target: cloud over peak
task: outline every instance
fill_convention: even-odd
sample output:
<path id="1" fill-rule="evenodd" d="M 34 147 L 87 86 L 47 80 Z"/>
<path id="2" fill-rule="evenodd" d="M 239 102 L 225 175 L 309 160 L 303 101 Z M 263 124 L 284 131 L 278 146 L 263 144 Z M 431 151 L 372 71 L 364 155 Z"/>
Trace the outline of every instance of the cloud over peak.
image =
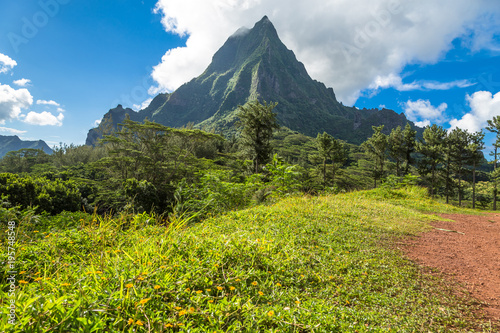
<path id="1" fill-rule="evenodd" d="M 413 85 L 395 81 L 404 66 L 410 63 L 435 63 L 452 47 L 451 41 L 460 36 L 466 41 L 480 35 L 482 40 L 474 39 L 470 46 L 479 49 L 495 47 L 492 38 L 500 29 L 493 18 L 484 22 L 484 16 L 500 18 L 500 8 L 494 0 L 443 0 L 438 4 L 432 0 L 414 1 L 390 0 L 359 0 L 354 3 L 349 0 L 277 0 L 271 1 L 249 0 L 159 0 L 155 11 L 163 15 L 162 22 L 167 32 L 187 37 L 186 46 L 167 51 L 151 75 L 158 85 L 152 92 L 171 91 L 203 72 L 210 62 L 212 56 L 228 37 L 242 26 L 250 27 L 264 15 L 269 16 L 284 43 L 296 53 L 298 59 L 303 62 L 311 76 L 334 88 L 338 98 L 346 104 L 353 104 L 362 91 L 375 84 L 381 88 L 391 84 L 403 89 L 414 89 Z M 422 89 L 448 89 L 468 84 L 464 82 L 441 83 L 439 82 L 415 83 Z"/>

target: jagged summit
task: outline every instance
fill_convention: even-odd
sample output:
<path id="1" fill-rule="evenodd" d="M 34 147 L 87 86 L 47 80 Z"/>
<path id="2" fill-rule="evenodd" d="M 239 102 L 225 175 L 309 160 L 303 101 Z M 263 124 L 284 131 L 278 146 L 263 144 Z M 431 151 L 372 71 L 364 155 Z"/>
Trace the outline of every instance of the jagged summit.
<path id="1" fill-rule="evenodd" d="M 381 113 L 377 110 L 360 110 L 344 106 L 336 100 L 334 90 L 311 78 L 307 72 L 305 66 L 296 58 L 295 54 L 282 43 L 274 26 L 266 15 L 251 28 L 241 28 L 231 35 L 224 44 L 214 55 L 211 63 L 201 75 L 180 87 L 171 94 L 159 94 L 147 108 L 136 113 L 121 106 L 108 112 L 104 117 L 102 124 L 116 126 L 128 113 L 132 120 L 143 121 L 145 118 L 172 127 L 180 127 L 189 123 L 194 123 L 196 127 L 229 135 L 234 129 L 233 125 L 236 119 L 235 111 L 237 107 L 257 98 L 271 102 L 279 102 L 275 109 L 280 124 L 307 135 L 314 136 L 324 131 L 338 138 L 357 143 L 364 141 L 372 132 L 371 125 L 385 124 L 387 131 L 399 125 L 405 125 L 407 119 L 393 111 Z M 90 130 L 87 140 L 87 144 L 93 144 L 104 129 Z"/>

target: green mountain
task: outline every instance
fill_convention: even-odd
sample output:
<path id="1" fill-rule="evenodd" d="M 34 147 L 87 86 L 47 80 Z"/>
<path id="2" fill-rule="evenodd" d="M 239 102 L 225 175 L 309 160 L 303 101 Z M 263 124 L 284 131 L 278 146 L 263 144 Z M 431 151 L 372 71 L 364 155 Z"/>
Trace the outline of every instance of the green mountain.
<path id="1" fill-rule="evenodd" d="M 11 151 L 16 151 L 22 149 L 40 149 L 49 154 L 51 154 L 52 150 L 45 142 L 41 140 L 35 141 L 25 141 L 21 140 L 18 136 L 4 136 L 0 135 L 0 158 L 4 156 Z"/>
<path id="2" fill-rule="evenodd" d="M 192 122 L 196 127 L 208 130 L 212 130 L 228 135 L 234 132 L 235 112 L 237 107 L 257 98 L 271 102 L 279 102 L 275 110 L 280 125 L 313 137 L 324 131 L 336 137 L 358 145 L 372 134 L 372 125 L 385 124 L 387 132 L 399 125 L 404 126 L 408 121 L 404 115 L 400 115 L 391 110 L 365 109 L 361 110 L 343 105 L 337 101 L 334 91 L 309 76 L 303 64 L 297 60 L 293 52 L 282 43 L 273 25 L 268 18 L 264 17 L 251 29 L 242 28 L 235 32 L 215 54 L 210 65 L 200 76 L 183 85 L 171 94 L 161 94 L 154 98 L 148 107 L 138 112 L 120 106 L 107 112 L 98 128 L 90 130 L 86 144 L 94 144 L 101 134 L 106 132 L 106 126 L 113 127 L 124 119 L 125 114 L 129 114 L 132 120 L 141 121 L 146 118 L 170 127 L 180 127 Z"/>

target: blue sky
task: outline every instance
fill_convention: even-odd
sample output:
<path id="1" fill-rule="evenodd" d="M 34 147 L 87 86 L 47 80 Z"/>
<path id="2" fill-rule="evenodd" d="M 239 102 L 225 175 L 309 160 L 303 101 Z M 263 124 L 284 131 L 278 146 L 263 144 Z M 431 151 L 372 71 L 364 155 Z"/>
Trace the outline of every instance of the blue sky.
<path id="1" fill-rule="evenodd" d="M 214 53 L 232 33 L 242 26 L 251 27 L 266 14 L 271 19 L 283 41 L 305 65 L 311 76 L 334 89 L 339 101 L 360 108 L 389 107 L 421 125 L 436 123 L 446 128 L 460 127 L 475 131 L 483 127 L 487 119 L 500 114 L 500 6 L 497 0 L 462 0 L 420 1 L 406 0 L 221 0 L 209 2 L 205 0 L 124 0 L 110 1 L 43 0 L 39 1 L 3 1 L 0 8 L 0 135 L 18 135 L 24 139 L 43 139 L 51 146 L 60 143 L 83 144 L 89 129 L 110 109 L 118 104 L 139 109 L 159 92 L 170 91 L 204 71 Z"/>

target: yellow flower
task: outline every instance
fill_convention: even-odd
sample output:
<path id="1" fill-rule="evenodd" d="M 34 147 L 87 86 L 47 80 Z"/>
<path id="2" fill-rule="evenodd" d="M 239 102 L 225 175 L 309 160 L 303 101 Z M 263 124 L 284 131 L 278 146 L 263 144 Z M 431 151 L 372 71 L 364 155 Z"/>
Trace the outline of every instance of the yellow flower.
<path id="1" fill-rule="evenodd" d="M 39 270 L 38 272 L 33 275 L 39 275 L 41 272 Z"/>
<path id="2" fill-rule="evenodd" d="M 132 288 L 133 286 L 133 284 L 129 284 L 131 283 L 127 284 L 124 286 L 127 288 Z"/>
<path id="3" fill-rule="evenodd" d="M 36 278 L 34 281 L 39 281 L 44 279 L 41 277 Z"/>
<path id="4" fill-rule="evenodd" d="M 299 303 L 300 305 L 300 301 L 298 300 L 294 302 L 298 305 Z"/>
<path id="5" fill-rule="evenodd" d="M 137 278 L 138 280 L 143 281 L 145 278 L 141 276 Z"/>
<path id="6" fill-rule="evenodd" d="M 235 290 L 235 287 L 231 286 L 228 288 L 232 291 Z"/>
<path id="7" fill-rule="evenodd" d="M 140 320 L 137 320 L 136 323 L 136 325 L 143 326 L 144 323 Z"/>
<path id="8" fill-rule="evenodd" d="M 182 316 L 188 313 L 187 312 L 186 310 L 182 310 L 179 312 L 179 316 Z"/>
<path id="9" fill-rule="evenodd" d="M 181 310 L 183 308 L 179 307 L 175 307 L 176 310 Z"/>
<path id="10" fill-rule="evenodd" d="M 274 311 L 272 310 L 271 310 L 266 314 L 270 317 L 272 317 L 274 315 Z"/>
<path id="11" fill-rule="evenodd" d="M 202 293 L 202 290 L 197 290 L 196 293 L 198 294 Z"/>
<path id="12" fill-rule="evenodd" d="M 254 280 L 251 284 L 255 286 L 256 286 L 259 284 L 255 281 Z"/>
<path id="13" fill-rule="evenodd" d="M 261 291 L 258 292 L 260 296 L 263 296 L 265 294 Z"/>
<path id="14" fill-rule="evenodd" d="M 93 273 L 98 274 L 102 274 L 102 271 L 96 271 Z"/>
<path id="15" fill-rule="evenodd" d="M 169 328 L 173 327 L 173 325 L 169 323 L 164 326 L 165 328 Z"/>
<path id="16" fill-rule="evenodd" d="M 210 303 L 211 303 L 215 302 L 212 300 L 207 301 Z"/>
<path id="17" fill-rule="evenodd" d="M 151 298 L 145 298 L 147 299 L 142 299 L 141 301 L 137 302 L 142 305 L 146 304 L 150 299 Z"/>
<path id="18" fill-rule="evenodd" d="M 225 289 L 223 287 L 219 286 L 217 286 L 217 290 L 221 291 L 221 290 Z"/>
<path id="19" fill-rule="evenodd" d="M 194 307 L 190 307 L 189 310 L 190 313 L 192 313 L 196 310 L 195 309 Z"/>
<path id="20" fill-rule="evenodd" d="M 237 282 L 241 281 L 241 279 L 237 278 L 239 279 L 234 280 Z"/>
<path id="21" fill-rule="evenodd" d="M 277 287 L 281 287 L 282 285 L 279 283 L 276 284 Z"/>
<path id="22" fill-rule="evenodd" d="M 210 289 L 206 289 L 207 292 L 210 292 L 212 290 Z"/>
<path id="23" fill-rule="evenodd" d="M 134 323 L 134 319 L 131 318 L 128 320 L 128 324 L 131 325 Z"/>
<path id="24" fill-rule="evenodd" d="M 40 232 L 36 230 L 32 232 L 37 233 Z"/>
<path id="25" fill-rule="evenodd" d="M 26 272 L 27 271 L 22 271 L 18 274 L 25 274 Z"/>
<path id="26" fill-rule="evenodd" d="M 159 285 L 155 285 L 154 288 L 156 290 L 161 288 L 161 286 Z M 189 289 L 189 288 L 188 287 L 188 289 Z"/>
<path id="27" fill-rule="evenodd" d="M 70 284 L 68 283 L 62 283 L 61 286 L 66 287 L 66 286 L 70 286 Z"/>
<path id="28" fill-rule="evenodd" d="M 20 280 L 19 283 L 23 284 L 27 284 L 29 282 L 22 280 Z"/>

